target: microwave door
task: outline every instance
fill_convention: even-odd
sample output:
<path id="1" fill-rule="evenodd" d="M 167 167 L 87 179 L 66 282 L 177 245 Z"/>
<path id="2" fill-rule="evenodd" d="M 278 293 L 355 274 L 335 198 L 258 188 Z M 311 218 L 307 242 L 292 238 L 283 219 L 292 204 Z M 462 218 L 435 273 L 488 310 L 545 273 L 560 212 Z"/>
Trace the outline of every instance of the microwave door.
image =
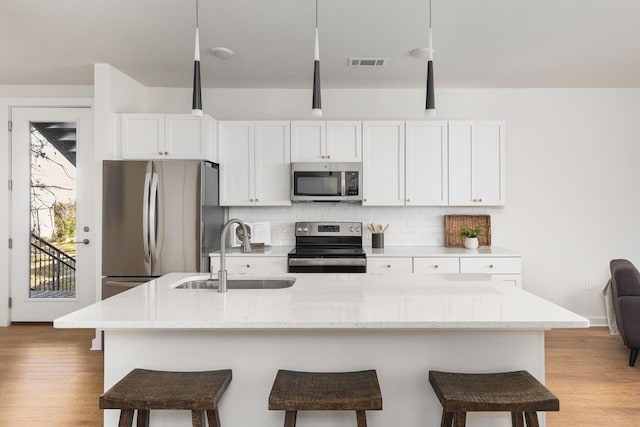
<path id="1" fill-rule="evenodd" d="M 294 194 L 297 196 L 320 196 L 324 197 L 329 196 L 340 196 L 343 183 L 339 172 L 298 172 L 294 174 Z"/>

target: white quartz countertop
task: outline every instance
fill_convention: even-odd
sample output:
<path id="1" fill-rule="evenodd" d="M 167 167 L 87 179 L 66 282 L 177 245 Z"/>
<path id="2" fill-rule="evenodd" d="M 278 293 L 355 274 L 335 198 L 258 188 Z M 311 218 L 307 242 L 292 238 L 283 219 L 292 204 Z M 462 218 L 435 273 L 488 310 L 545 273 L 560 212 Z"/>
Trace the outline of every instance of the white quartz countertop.
<path id="1" fill-rule="evenodd" d="M 395 276 L 372 274 L 291 274 L 286 277 L 296 277 L 296 283 L 290 288 L 266 290 L 230 290 L 226 293 L 203 289 L 175 289 L 176 285 L 203 275 L 195 273 L 172 273 L 55 320 L 54 326 L 62 328 L 135 329 L 218 329 L 222 330 L 267 329 L 473 329 L 492 330 L 570 328 L 589 327 L 587 319 L 530 293 L 494 280 L 489 275 L 409 275 Z M 230 275 L 228 279 L 257 277 L 245 275 Z"/>
<path id="2" fill-rule="evenodd" d="M 469 249 L 454 247 L 426 246 L 391 246 L 383 248 L 374 248 L 370 247 L 364 247 L 367 257 L 458 257 L 462 256 L 467 257 L 472 257 L 511 256 L 516 257 L 521 255 L 518 252 L 500 247 L 490 247 L 474 249 Z M 250 253 L 242 253 L 239 247 L 227 248 L 226 253 L 229 257 L 247 256 L 286 257 L 289 252 L 293 249 L 293 246 L 268 246 L 263 249 L 254 250 Z M 209 255 L 215 256 L 219 255 L 219 250 Z"/>

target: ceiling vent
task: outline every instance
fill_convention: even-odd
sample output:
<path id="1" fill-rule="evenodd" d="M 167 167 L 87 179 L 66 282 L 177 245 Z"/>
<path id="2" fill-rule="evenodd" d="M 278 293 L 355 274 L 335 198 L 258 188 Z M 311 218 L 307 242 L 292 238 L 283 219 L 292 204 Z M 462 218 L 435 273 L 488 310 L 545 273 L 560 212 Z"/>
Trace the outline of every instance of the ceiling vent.
<path id="1" fill-rule="evenodd" d="M 355 58 L 351 57 L 353 58 L 349 58 L 348 65 L 351 67 L 361 67 L 372 68 L 385 66 L 388 62 L 388 58 Z"/>

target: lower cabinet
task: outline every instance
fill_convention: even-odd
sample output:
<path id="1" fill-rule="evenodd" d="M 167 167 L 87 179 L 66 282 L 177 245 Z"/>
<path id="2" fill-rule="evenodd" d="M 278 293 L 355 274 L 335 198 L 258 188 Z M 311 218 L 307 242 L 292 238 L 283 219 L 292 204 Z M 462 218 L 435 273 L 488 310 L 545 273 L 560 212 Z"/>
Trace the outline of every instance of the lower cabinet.
<path id="1" fill-rule="evenodd" d="M 367 272 L 378 274 L 420 274 L 424 275 L 450 273 L 477 274 L 488 274 L 506 284 L 522 288 L 521 269 L 521 257 L 516 256 L 474 257 L 455 256 L 443 257 L 387 257 L 369 256 L 367 260 Z M 239 256 L 226 256 L 226 266 L 228 274 L 280 275 L 288 273 L 288 256 L 243 255 Z M 219 269 L 219 256 L 213 256 L 211 260 L 214 273 Z"/>
<path id="2" fill-rule="evenodd" d="M 244 255 L 240 256 L 226 256 L 226 267 L 228 274 L 255 274 L 259 275 L 284 274 L 288 273 L 287 257 L 275 256 L 259 256 Z M 219 256 L 212 256 L 212 263 L 214 272 L 218 270 L 220 261 Z"/>
<path id="3" fill-rule="evenodd" d="M 413 272 L 417 274 L 430 274 L 453 273 L 459 273 L 459 257 L 421 257 L 419 258 L 413 258 Z"/>
<path id="4" fill-rule="evenodd" d="M 412 274 L 412 258 L 382 257 L 371 257 L 367 259 L 367 272 L 370 273 L 395 274 L 400 274 L 404 273 L 408 274 Z"/>

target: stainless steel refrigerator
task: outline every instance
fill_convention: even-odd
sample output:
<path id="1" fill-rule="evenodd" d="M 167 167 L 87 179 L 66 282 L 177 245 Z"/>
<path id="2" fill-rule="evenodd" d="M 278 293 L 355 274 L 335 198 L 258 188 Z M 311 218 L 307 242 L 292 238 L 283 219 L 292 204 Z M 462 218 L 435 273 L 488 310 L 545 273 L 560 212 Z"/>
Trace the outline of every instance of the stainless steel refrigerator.
<path id="1" fill-rule="evenodd" d="M 161 161 L 103 161 L 103 193 L 102 264 L 103 284 L 103 299 L 161 275 L 172 272 L 202 272 L 209 271 L 208 253 L 219 249 L 220 232 L 224 222 L 224 208 L 219 205 L 219 176 L 218 165 L 210 162 L 186 160 L 165 160 Z"/>

